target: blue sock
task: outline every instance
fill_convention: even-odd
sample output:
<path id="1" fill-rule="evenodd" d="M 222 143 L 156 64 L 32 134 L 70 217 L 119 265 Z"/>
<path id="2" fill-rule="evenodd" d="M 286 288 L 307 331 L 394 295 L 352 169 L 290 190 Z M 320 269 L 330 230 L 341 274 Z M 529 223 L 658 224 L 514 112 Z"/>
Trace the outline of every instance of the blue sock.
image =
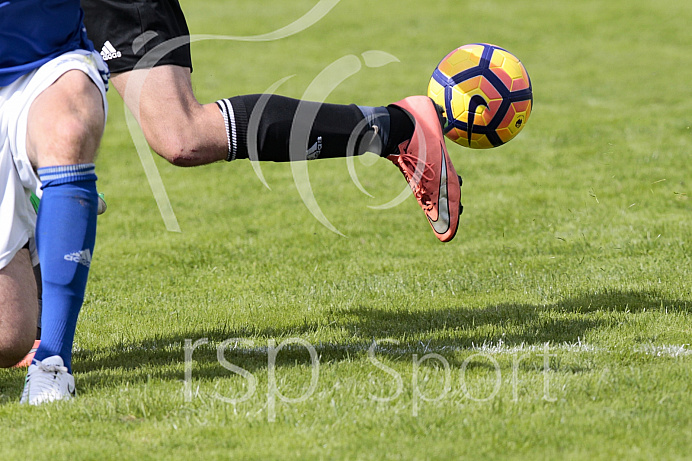
<path id="1" fill-rule="evenodd" d="M 93 164 L 74 165 L 39 168 L 38 173 L 43 191 L 36 229 L 36 240 L 43 280 L 43 304 L 41 342 L 34 360 L 43 360 L 49 356 L 59 355 L 71 373 L 71 355 L 77 320 L 83 301 L 96 235 L 97 199 L 96 178 Z"/>

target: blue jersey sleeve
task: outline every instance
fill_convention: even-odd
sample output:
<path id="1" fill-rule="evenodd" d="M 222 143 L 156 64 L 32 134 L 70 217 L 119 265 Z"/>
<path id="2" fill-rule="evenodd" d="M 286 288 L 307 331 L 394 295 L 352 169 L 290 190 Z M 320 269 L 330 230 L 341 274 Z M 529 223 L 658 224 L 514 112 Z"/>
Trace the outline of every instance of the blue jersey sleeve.
<path id="1" fill-rule="evenodd" d="M 83 23 L 83 14 L 78 0 L 0 0 L 0 87 L 8 85 L 18 78 L 54 58 L 66 52 L 78 49 L 93 50 L 93 44 L 88 40 Z"/>

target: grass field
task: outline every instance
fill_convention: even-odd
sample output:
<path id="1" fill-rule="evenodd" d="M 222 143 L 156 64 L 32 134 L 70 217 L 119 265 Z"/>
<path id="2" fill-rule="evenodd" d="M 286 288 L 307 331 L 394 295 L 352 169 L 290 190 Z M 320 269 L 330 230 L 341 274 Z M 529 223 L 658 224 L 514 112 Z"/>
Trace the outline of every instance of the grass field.
<path id="1" fill-rule="evenodd" d="M 450 154 L 464 180 L 462 225 L 453 243 L 439 244 L 412 196 L 390 210 L 371 209 L 394 198 L 406 186 L 398 171 L 387 161 L 354 160 L 356 176 L 373 197 L 360 193 L 342 159 L 309 163 L 311 189 L 325 216 L 346 238 L 323 227 L 301 200 L 290 165 L 261 164 L 267 190 L 248 161 L 183 170 L 155 160 L 181 232 L 167 231 L 127 128 L 122 102 L 112 90 L 109 121 L 98 162 L 99 189 L 107 194 L 109 209 L 102 217 L 87 295 L 78 326 L 74 364 L 78 400 L 28 409 L 18 405 L 24 372 L 0 369 L 1 459 L 350 459 L 692 459 L 692 98 L 689 91 L 692 78 L 692 2 L 677 0 L 427 2 L 342 0 L 322 20 L 296 35 L 273 41 L 204 40 L 193 43 L 194 85 L 201 102 L 265 90 L 289 75 L 278 93 L 301 98 L 321 71 L 347 54 L 358 57 L 361 69 L 326 95 L 329 102 L 379 105 L 424 92 L 432 69 L 449 50 L 470 42 L 493 42 L 516 53 L 528 68 L 534 87 L 535 109 L 523 133 L 509 144 L 491 151 L 472 151 L 450 144 Z M 192 34 L 260 35 L 285 27 L 309 11 L 317 0 L 282 2 L 183 0 Z M 382 67 L 367 67 L 363 52 L 384 51 L 400 60 Z M 245 371 L 232 372 L 229 362 Z"/>

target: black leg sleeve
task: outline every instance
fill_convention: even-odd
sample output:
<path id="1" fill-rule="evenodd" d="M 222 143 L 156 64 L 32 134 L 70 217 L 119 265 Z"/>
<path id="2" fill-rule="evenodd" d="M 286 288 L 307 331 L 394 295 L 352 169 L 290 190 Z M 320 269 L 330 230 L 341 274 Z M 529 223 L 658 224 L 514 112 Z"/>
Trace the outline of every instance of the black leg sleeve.
<path id="1" fill-rule="evenodd" d="M 303 101 L 276 95 L 257 94 L 238 96 L 229 99 L 233 109 L 237 139 L 237 158 L 249 158 L 253 160 L 281 162 L 341 157 L 363 153 L 360 146 L 363 136 L 370 129 L 360 109 L 355 105 L 342 105 Z"/>

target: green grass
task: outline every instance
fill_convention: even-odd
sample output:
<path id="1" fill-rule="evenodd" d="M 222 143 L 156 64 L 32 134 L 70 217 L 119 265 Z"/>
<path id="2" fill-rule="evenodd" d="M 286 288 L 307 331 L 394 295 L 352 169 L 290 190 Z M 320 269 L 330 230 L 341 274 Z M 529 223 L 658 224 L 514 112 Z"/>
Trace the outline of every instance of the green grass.
<path id="1" fill-rule="evenodd" d="M 401 61 L 379 68 L 363 67 L 328 95 L 328 102 L 380 104 L 425 91 L 430 73 L 441 57 L 461 43 L 494 42 L 516 53 L 528 67 L 534 86 L 535 108 L 527 127 L 512 143 L 492 151 L 470 151 L 450 144 L 451 155 L 464 180 L 462 226 L 453 243 L 438 243 L 412 197 L 391 210 L 370 209 L 395 197 L 405 185 L 389 162 L 355 162 L 359 180 L 374 197 L 366 197 L 355 187 L 343 160 L 310 162 L 309 177 L 319 205 L 344 238 L 323 227 L 303 204 L 288 165 L 260 165 L 271 190 L 264 187 L 247 161 L 184 170 L 156 161 L 182 233 L 167 232 L 127 130 L 121 100 L 111 91 L 109 122 L 98 161 L 99 189 L 108 195 L 109 211 L 102 216 L 87 297 L 78 328 L 74 365 L 79 397 L 74 402 L 31 408 L 18 406 L 24 372 L 0 369 L 0 425 L 6 432 L 0 447 L 4 459 L 562 459 L 689 459 L 692 448 L 692 213 L 692 100 L 689 96 L 692 3 L 684 1 L 499 1 L 477 3 L 343 0 L 320 22 L 299 34 L 273 42 L 204 41 L 193 44 L 193 84 L 201 101 L 263 91 L 282 78 L 292 75 L 279 92 L 300 98 L 320 71 L 341 57 L 381 49 Z M 314 2 L 199 1 L 183 1 L 193 34 L 257 35 L 285 26 L 309 10 Z M 299 345 L 285 345 L 269 368 L 271 350 L 292 337 L 309 342 L 319 356 L 319 376 L 314 392 L 302 402 L 286 403 L 276 396 L 271 410 L 270 382 L 289 399 L 304 396 L 311 383 L 310 353 Z M 217 347 L 232 337 L 249 341 L 225 352 L 226 359 L 254 375 L 257 387 L 248 400 L 233 405 L 218 398 L 240 398 L 252 383 L 217 362 Z M 207 338 L 194 352 L 186 381 L 185 344 Z"/>

